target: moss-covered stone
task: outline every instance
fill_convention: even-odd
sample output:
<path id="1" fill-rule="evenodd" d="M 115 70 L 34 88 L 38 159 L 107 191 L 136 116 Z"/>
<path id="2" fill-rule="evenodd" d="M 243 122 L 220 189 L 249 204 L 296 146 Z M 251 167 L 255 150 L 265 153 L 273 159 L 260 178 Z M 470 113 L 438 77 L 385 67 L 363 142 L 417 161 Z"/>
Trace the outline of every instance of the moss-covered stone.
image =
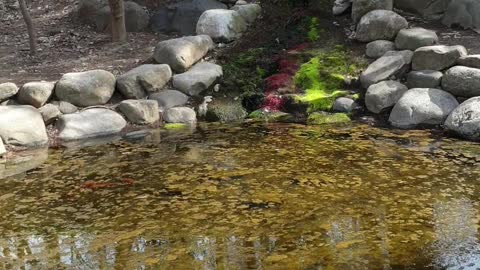
<path id="1" fill-rule="evenodd" d="M 341 123 L 347 123 L 351 121 L 351 120 L 347 114 L 343 113 L 338 113 L 332 114 L 321 112 L 314 112 L 308 116 L 307 123 L 307 124 L 312 125 L 334 124 Z"/>
<path id="2" fill-rule="evenodd" d="M 208 104 L 208 109 L 205 118 L 207 121 L 214 122 L 222 122 L 224 123 L 241 121 L 247 117 L 247 113 L 240 102 L 225 100 L 214 100 L 212 103 Z"/>
<path id="3" fill-rule="evenodd" d="M 257 110 L 252 112 L 251 112 L 248 117 L 250 119 L 261 122 L 269 122 L 288 123 L 292 123 L 296 122 L 295 117 L 292 115 L 288 113 L 282 112 L 266 112 L 262 110 Z"/>

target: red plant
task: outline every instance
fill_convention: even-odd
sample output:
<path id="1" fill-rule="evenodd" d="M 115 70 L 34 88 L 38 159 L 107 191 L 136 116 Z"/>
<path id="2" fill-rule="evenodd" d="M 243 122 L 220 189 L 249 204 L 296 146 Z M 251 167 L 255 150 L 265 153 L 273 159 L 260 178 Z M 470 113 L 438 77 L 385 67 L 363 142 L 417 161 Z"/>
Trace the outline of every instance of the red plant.
<path id="1" fill-rule="evenodd" d="M 299 67 L 299 65 L 294 61 L 293 61 L 289 59 L 283 58 L 279 60 L 278 61 L 278 68 L 280 73 L 284 73 L 288 74 L 293 75 L 298 71 Z"/>
<path id="2" fill-rule="evenodd" d="M 267 95 L 264 100 L 263 105 L 262 103 L 261 109 L 271 112 L 276 112 L 282 110 L 285 104 L 285 99 L 279 96 L 273 95 Z"/>
<path id="3" fill-rule="evenodd" d="M 304 43 L 294 46 L 288 50 L 287 51 L 288 54 L 293 53 L 300 52 L 308 48 L 308 43 Z"/>
<path id="4" fill-rule="evenodd" d="M 276 91 L 281 88 L 286 87 L 290 85 L 292 81 L 291 74 L 280 73 L 279 74 L 275 74 L 265 79 L 266 87 L 265 92 L 266 94 L 270 94 Z"/>

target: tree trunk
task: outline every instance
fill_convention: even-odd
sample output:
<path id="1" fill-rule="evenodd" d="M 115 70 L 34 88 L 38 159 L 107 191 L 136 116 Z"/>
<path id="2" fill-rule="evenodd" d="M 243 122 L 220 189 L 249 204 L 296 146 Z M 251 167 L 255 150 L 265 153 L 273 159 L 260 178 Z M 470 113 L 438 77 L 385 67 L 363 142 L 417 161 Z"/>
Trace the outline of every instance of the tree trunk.
<path id="1" fill-rule="evenodd" d="M 126 28 L 125 24 L 125 20 L 124 1 L 122 0 L 108 0 L 111 12 L 111 22 L 112 40 L 115 42 L 125 42 L 127 38 Z"/>
<path id="2" fill-rule="evenodd" d="M 25 0 L 18 0 L 23 17 L 26 24 L 29 37 L 30 49 L 30 54 L 35 56 L 36 52 L 36 35 L 33 23 L 26 4 Z"/>

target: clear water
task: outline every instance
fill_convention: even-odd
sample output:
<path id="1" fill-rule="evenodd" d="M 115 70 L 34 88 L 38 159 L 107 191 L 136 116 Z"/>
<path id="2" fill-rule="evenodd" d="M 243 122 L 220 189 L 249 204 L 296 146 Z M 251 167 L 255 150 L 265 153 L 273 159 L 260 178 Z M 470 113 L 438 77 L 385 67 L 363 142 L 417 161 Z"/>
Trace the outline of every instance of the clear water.
<path id="1" fill-rule="evenodd" d="M 359 124 L 331 127 L 309 127 L 293 125 L 245 125 L 239 126 L 203 126 L 195 131 L 153 132 L 143 139 L 118 141 L 79 148 L 35 151 L 34 156 L 14 159 L 0 165 L 0 267 L 7 269 L 380 269 L 480 269 L 480 244 L 478 235 L 480 191 L 480 144 L 443 138 L 428 131 L 396 131 L 379 129 Z"/>

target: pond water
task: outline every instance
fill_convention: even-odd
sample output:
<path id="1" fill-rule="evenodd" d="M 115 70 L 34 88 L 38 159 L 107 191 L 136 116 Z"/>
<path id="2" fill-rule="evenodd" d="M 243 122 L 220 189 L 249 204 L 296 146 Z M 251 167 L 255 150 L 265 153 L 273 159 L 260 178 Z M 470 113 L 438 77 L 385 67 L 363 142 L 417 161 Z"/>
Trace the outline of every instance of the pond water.
<path id="1" fill-rule="evenodd" d="M 352 269 L 480 269 L 480 242 L 478 234 L 480 212 L 480 144 L 444 138 L 429 131 L 400 131 L 384 130 L 360 124 L 324 127 L 272 124 L 261 125 L 245 124 L 239 126 L 205 125 L 193 130 L 163 132 L 153 131 L 143 139 L 132 139 L 84 147 L 45 151 L 37 150 L 32 161 L 27 158 L 0 166 L 0 267 L 9 269 Z"/>

